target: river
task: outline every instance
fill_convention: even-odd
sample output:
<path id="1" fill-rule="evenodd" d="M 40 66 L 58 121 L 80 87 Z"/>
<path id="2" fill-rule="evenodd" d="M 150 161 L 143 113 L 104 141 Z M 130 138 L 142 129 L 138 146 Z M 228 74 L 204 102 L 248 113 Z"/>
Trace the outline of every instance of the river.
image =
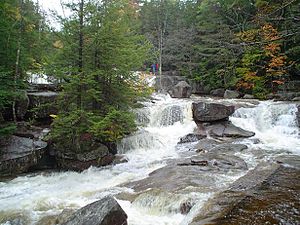
<path id="1" fill-rule="evenodd" d="M 249 149 L 236 154 L 247 162 L 248 169 L 254 168 L 259 162 L 266 161 L 273 157 L 293 154 L 300 155 L 300 146 L 299 131 L 296 116 L 297 108 L 295 104 L 283 102 L 263 101 L 264 102 L 241 100 L 219 100 L 196 97 L 192 99 L 183 100 L 173 99 L 165 95 L 155 95 L 153 100 L 145 103 L 145 108 L 139 111 L 138 121 L 144 125 L 137 133 L 123 140 L 118 146 L 119 152 L 125 154 L 128 159 L 127 163 L 101 168 L 91 168 L 81 173 L 73 172 L 43 172 L 24 175 L 11 180 L 0 183 L 0 223 L 5 225 L 28 224 L 42 224 L 43 219 L 58 215 L 65 209 L 77 209 L 110 194 L 118 196 L 119 193 L 131 193 L 135 192 L 122 184 L 145 178 L 154 170 L 164 167 L 169 160 L 187 157 L 195 153 L 190 151 L 195 143 L 177 146 L 180 137 L 192 132 L 197 127 L 192 118 L 191 105 L 193 101 L 222 102 L 220 103 L 248 106 L 239 108 L 230 118 L 233 124 L 244 129 L 255 132 L 255 137 L 238 141 L 247 145 Z M 128 225 L 187 225 L 195 213 L 194 209 L 186 216 L 176 210 L 183 199 L 193 199 L 196 204 L 194 208 L 201 208 L 204 202 L 217 192 L 223 190 L 230 184 L 246 173 L 246 171 L 234 172 L 229 172 L 224 175 L 216 177 L 216 184 L 208 191 L 190 191 L 173 198 L 165 193 L 158 193 L 155 198 L 151 195 L 142 195 L 132 202 L 126 200 L 116 199 L 128 215 Z"/>

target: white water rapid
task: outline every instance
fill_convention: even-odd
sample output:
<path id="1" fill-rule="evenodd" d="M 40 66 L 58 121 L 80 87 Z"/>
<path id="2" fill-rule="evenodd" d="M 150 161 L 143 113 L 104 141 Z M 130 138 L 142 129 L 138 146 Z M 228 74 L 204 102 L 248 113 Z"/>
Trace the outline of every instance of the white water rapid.
<path id="1" fill-rule="evenodd" d="M 184 100 L 172 99 L 168 96 L 157 94 L 152 102 L 145 103 L 146 107 L 137 112 L 139 123 L 144 125 L 137 133 L 123 140 L 118 147 L 119 153 L 125 154 L 129 162 L 104 168 L 91 168 L 81 173 L 73 172 L 45 172 L 20 176 L 12 180 L 0 182 L 0 224 L 15 225 L 47 224 L 44 219 L 59 215 L 64 209 L 77 209 L 97 200 L 106 195 L 110 194 L 115 195 L 119 193 L 134 193 L 132 189 L 121 186 L 125 183 L 145 178 L 153 171 L 166 165 L 168 160 L 183 157 L 182 152 L 189 152 L 189 146 L 178 148 L 176 146 L 180 138 L 188 133 L 192 133 L 196 126 L 192 119 L 191 104 L 193 100 Z M 247 162 L 250 168 L 254 166 L 259 162 L 275 155 L 290 154 L 300 154 L 300 146 L 299 131 L 296 116 L 297 109 L 294 104 L 278 103 L 267 101 L 255 106 L 251 103 L 245 103 L 252 108 L 239 108 L 230 119 L 235 125 L 255 132 L 256 136 L 242 142 L 249 146 L 248 150 L 238 154 Z M 187 225 L 194 213 L 194 208 L 187 217 L 174 209 L 182 200 L 180 196 L 174 197 L 169 193 L 158 193 L 157 199 L 150 195 L 144 194 L 140 196 L 133 202 L 117 199 L 122 207 L 128 215 L 128 225 Z M 187 195 L 183 195 L 182 199 L 187 197 L 196 199 L 196 208 L 200 208 L 203 204 L 214 193 L 206 192 L 196 192 L 192 190 Z M 221 188 L 232 182 L 245 173 L 231 174 L 217 178 Z M 211 99 L 199 98 L 196 100 L 215 101 Z M 224 103 L 237 103 L 236 101 Z"/>

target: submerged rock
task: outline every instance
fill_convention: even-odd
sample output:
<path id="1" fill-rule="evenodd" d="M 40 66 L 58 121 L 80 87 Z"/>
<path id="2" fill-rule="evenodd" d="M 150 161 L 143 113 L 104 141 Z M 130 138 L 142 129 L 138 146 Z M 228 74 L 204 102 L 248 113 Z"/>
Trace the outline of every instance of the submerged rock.
<path id="1" fill-rule="evenodd" d="M 169 92 L 170 96 L 173 98 L 189 98 L 191 96 L 192 92 L 192 87 L 185 81 L 181 81 L 173 87 Z"/>
<path id="2" fill-rule="evenodd" d="M 111 196 L 107 196 L 100 200 L 90 204 L 82 208 L 77 211 L 70 217 L 66 223 L 63 223 L 63 225 L 119 225 L 127 225 L 127 215 L 115 199 Z"/>
<path id="3" fill-rule="evenodd" d="M 193 116 L 195 122 L 212 122 L 226 119 L 234 113 L 234 106 L 227 106 L 220 104 L 212 103 L 198 102 L 192 104 Z"/>

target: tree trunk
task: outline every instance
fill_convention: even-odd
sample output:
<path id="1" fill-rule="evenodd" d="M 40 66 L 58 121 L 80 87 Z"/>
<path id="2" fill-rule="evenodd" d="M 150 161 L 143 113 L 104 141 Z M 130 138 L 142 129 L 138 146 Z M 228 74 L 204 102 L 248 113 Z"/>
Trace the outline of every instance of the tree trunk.
<path id="1" fill-rule="evenodd" d="M 13 117 L 14 122 L 17 122 L 16 103 L 17 82 L 17 81 L 19 77 L 20 69 L 20 63 L 21 49 L 21 45 L 23 30 L 23 0 L 20 0 L 20 13 L 21 17 L 20 22 L 19 34 L 17 46 L 16 60 L 15 64 L 14 83 L 14 97 L 12 105 L 12 109 Z"/>

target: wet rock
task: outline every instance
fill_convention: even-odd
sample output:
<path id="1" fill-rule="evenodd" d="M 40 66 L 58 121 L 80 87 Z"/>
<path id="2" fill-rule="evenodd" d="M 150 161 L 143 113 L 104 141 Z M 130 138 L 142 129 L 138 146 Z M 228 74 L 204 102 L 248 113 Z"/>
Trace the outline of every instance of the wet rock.
<path id="1" fill-rule="evenodd" d="M 188 202 L 184 202 L 180 204 L 180 210 L 181 214 L 185 214 L 184 215 L 188 214 L 193 206 L 191 203 L 192 202 L 186 201 Z"/>
<path id="2" fill-rule="evenodd" d="M 300 101 L 300 97 L 296 97 L 291 100 L 293 101 Z"/>
<path id="3" fill-rule="evenodd" d="M 300 198 L 299 192 L 300 180 L 300 160 L 299 156 L 293 156 L 289 159 L 283 159 L 284 164 L 279 164 L 274 162 L 262 163 L 232 184 L 227 190 L 216 195 L 211 199 L 198 211 L 197 215 L 190 224 L 192 225 L 217 224 L 238 224 L 245 225 L 276 224 L 299 224 L 300 220 L 299 206 Z"/>
<path id="4" fill-rule="evenodd" d="M 221 144 L 221 143 L 213 139 L 210 139 L 206 138 L 201 140 L 196 144 L 195 148 L 197 153 L 198 152 L 206 152 L 218 145 Z"/>
<path id="5" fill-rule="evenodd" d="M 299 128 L 300 126 L 300 105 L 297 105 L 298 112 L 297 110 L 296 116 Z"/>
<path id="6" fill-rule="evenodd" d="M 112 164 L 116 165 L 118 164 L 127 163 L 129 160 L 126 155 L 120 155 L 118 154 L 114 156 L 114 160 L 113 160 Z"/>
<path id="7" fill-rule="evenodd" d="M 114 159 L 114 155 L 110 153 L 108 147 L 100 143 L 97 143 L 97 147 L 95 150 L 91 150 L 86 152 L 79 153 L 73 152 L 67 151 L 69 152 L 62 152 L 60 151 L 56 152 L 56 156 L 57 164 L 59 168 L 67 170 L 82 171 L 92 166 L 99 167 L 108 165 L 112 163 Z"/>
<path id="8" fill-rule="evenodd" d="M 217 97 L 223 97 L 225 92 L 225 89 L 221 88 L 220 89 L 216 89 L 211 91 L 210 94 L 211 95 Z"/>
<path id="9" fill-rule="evenodd" d="M 46 142 L 40 140 L 36 140 L 24 137 L 12 136 L 5 145 L 1 147 L 0 166 L 0 172 L 1 176 L 10 176 L 26 172 L 31 168 L 38 165 L 41 159 L 47 152 L 46 150 L 47 146 Z"/>
<path id="10" fill-rule="evenodd" d="M 255 99 L 255 97 L 254 96 L 249 94 L 245 94 L 243 97 L 243 99 Z"/>
<path id="11" fill-rule="evenodd" d="M 207 151 L 210 151 L 208 152 L 219 153 L 231 153 L 240 152 L 248 148 L 246 145 L 242 144 L 223 143 L 223 144 L 218 145 L 214 147 Z"/>
<path id="12" fill-rule="evenodd" d="M 234 113 L 234 106 L 227 106 L 220 104 L 212 103 L 198 102 L 192 104 L 193 116 L 195 122 L 210 122 L 228 119 L 228 117 Z"/>
<path id="13" fill-rule="evenodd" d="M 180 141 L 177 143 L 179 144 L 193 142 L 200 140 L 206 137 L 207 136 L 202 134 L 198 134 L 190 133 L 192 134 L 188 134 L 181 138 L 180 137 Z"/>
<path id="14" fill-rule="evenodd" d="M 237 127 L 230 122 L 229 121 L 225 121 L 225 122 L 214 124 L 208 126 L 207 129 L 210 135 L 214 137 L 222 137 L 241 138 L 246 138 L 254 136 L 256 134 L 253 132 L 244 130 L 244 129 Z"/>
<path id="15" fill-rule="evenodd" d="M 189 162 L 181 163 L 178 165 L 185 166 L 199 166 L 203 167 L 204 166 L 209 168 L 209 170 L 214 170 L 215 168 L 223 170 L 234 169 L 245 170 L 248 168 L 247 165 L 244 160 L 236 156 L 224 154 L 222 153 L 214 154 L 216 153 L 206 153 L 208 154 L 203 154 L 196 156 L 192 157 Z"/>
<path id="16" fill-rule="evenodd" d="M 80 225 L 127 225 L 127 215 L 114 198 L 110 196 L 108 196 L 100 200 L 90 204 L 80 209 L 73 214 L 66 223 L 63 223 L 63 225 L 75 225 L 73 224 Z"/>
<path id="17" fill-rule="evenodd" d="M 36 92 L 28 93 L 29 101 L 30 102 L 29 106 L 29 110 L 32 112 L 28 113 L 28 117 L 39 119 L 50 118 L 48 117 L 52 114 L 57 114 L 57 109 L 55 105 L 55 101 L 57 100 L 58 94 L 57 92 L 45 91 L 47 92 Z"/>
<path id="18" fill-rule="evenodd" d="M 191 96 L 192 92 L 192 87 L 185 81 L 180 81 L 180 82 L 170 89 L 169 93 L 172 98 L 189 98 Z"/>

